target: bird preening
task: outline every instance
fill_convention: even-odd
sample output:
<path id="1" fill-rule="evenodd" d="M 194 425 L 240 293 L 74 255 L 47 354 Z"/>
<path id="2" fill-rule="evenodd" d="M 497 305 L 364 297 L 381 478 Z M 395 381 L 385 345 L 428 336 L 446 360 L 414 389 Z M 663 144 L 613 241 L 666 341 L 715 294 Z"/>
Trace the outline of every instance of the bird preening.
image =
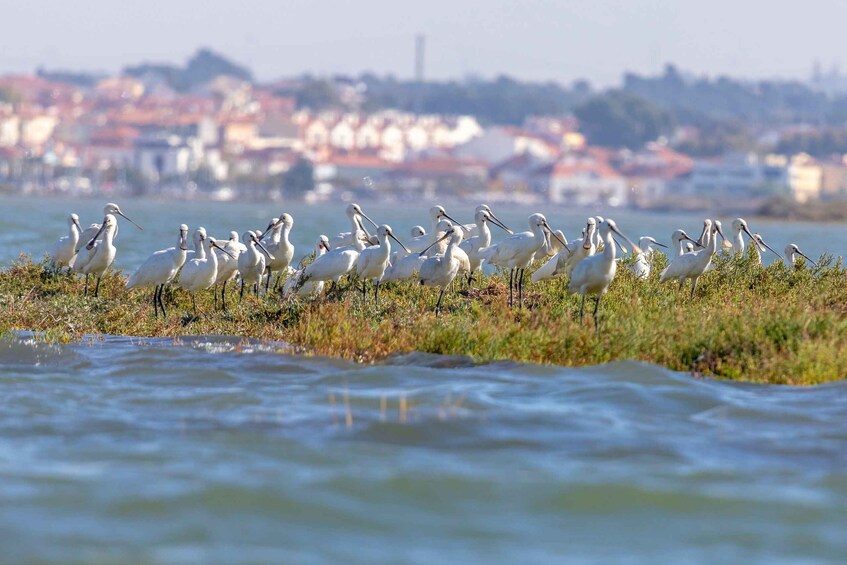
<path id="1" fill-rule="evenodd" d="M 189 248 L 189 228 L 185 223 L 177 227 L 175 245 L 154 252 L 126 279 L 126 289 L 152 289 L 153 317 L 168 316 L 163 294 L 168 285 L 175 285 L 190 294 L 193 315 L 198 316 L 196 293 L 212 290 L 216 309 L 227 310 L 227 282 L 238 282 L 240 300 L 244 301 L 245 289 L 258 300 L 295 300 L 318 299 L 327 292 L 339 293 L 357 287 L 366 304 L 368 281 L 373 286 L 373 305 L 380 308 L 380 286 L 412 284 L 438 289 L 433 312 L 441 317 L 446 292 L 458 292 L 471 301 L 473 283 L 485 272 L 508 279 L 508 307 L 523 309 L 526 278 L 534 285 L 546 280 L 566 279 L 567 292 L 578 295 L 577 319 L 583 322 L 586 298 L 595 297 L 593 316 L 595 328 L 600 326 L 600 303 L 618 275 L 619 252 L 633 256 L 625 271 L 635 280 L 678 281 L 680 290 L 690 279 L 689 300 L 695 300 L 699 280 L 715 268 L 714 257 L 720 252 L 729 257 L 742 255 L 749 243 L 751 256 L 761 265 L 762 253 L 771 252 L 793 269 L 801 259 L 816 269 L 819 265 L 792 243 L 786 245 L 783 257 L 740 217 L 730 222 L 730 234 L 726 237 L 720 220 L 705 219 L 699 239 L 693 239 L 681 228 L 670 232 L 670 247 L 652 236 L 641 236 L 636 244 L 609 218 L 594 215 L 581 224 L 581 232 L 569 241 L 561 229 L 554 230 L 543 213 L 532 213 L 527 219 L 528 231 L 514 233 L 485 203 L 474 208 L 473 223 L 461 224 L 439 204 L 429 208 L 430 231 L 415 225 L 404 243 L 387 223 L 378 224 L 355 202 L 344 209 L 351 229 L 332 237 L 320 233 L 312 252 L 295 263 L 295 248 L 291 238 L 295 223 L 292 214 L 284 211 L 270 220 L 264 230 L 231 231 L 228 238 L 211 238 L 203 227 L 195 228 L 190 238 L 194 249 Z M 57 239 L 49 254 L 48 271 L 85 274 L 84 294 L 88 294 L 89 278 L 95 277 L 93 296 L 99 297 L 102 278 L 113 264 L 117 253 L 118 217 L 142 229 L 114 203 L 106 204 L 102 222 L 82 230 L 77 213 L 66 216 L 67 232 Z M 661 248 L 668 249 L 667 264 L 659 274 L 654 267 Z M 506 234 L 496 240 L 492 225 Z M 364 220 L 375 229 L 370 232 Z"/>

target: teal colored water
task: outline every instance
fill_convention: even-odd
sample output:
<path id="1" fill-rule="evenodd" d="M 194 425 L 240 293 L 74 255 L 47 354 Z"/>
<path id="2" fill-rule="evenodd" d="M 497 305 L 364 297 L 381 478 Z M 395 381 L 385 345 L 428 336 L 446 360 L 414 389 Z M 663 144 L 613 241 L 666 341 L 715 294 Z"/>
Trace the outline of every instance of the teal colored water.
<path id="1" fill-rule="evenodd" d="M 579 369 L 503 363 L 477 366 L 466 359 L 411 354 L 374 366 L 293 355 L 284 344 L 255 343 L 235 337 L 203 337 L 178 340 L 98 337 L 71 345 L 46 345 L 25 334 L 0 339 L 0 562 L 315 563 L 786 562 L 844 562 L 847 541 L 847 382 L 806 389 L 695 380 L 689 375 L 631 362 Z M 320 207 L 217 203 L 169 203 L 128 200 L 119 204 L 145 231 L 121 223 L 116 266 L 129 272 L 153 250 L 172 245 L 178 224 L 204 225 L 213 236 L 265 226 L 269 218 L 287 210 L 295 217 L 295 259 L 305 254 L 319 233 L 333 234 L 347 227 L 341 204 Z M 84 225 L 100 219 L 102 201 L 0 199 L 0 266 L 23 252 L 39 257 L 65 229 L 64 215 L 76 210 Z M 847 243 L 847 234 L 841 226 L 750 222 L 778 250 L 792 240 L 813 257 L 825 250 L 840 256 Z M 676 226 L 697 234 L 701 217 L 622 212 L 611 214 L 629 236 L 653 235 L 665 242 Z M 363 204 L 370 215 L 404 235 L 414 223 L 429 228 L 426 206 Z M 581 228 L 586 211 L 548 209 L 550 224 L 572 236 Z M 494 211 L 515 229 L 523 229 L 530 209 L 506 205 Z M 470 207 L 448 206 L 448 212 L 470 221 Z"/>
<path id="2" fill-rule="evenodd" d="M 24 335 L 0 341 L 0 541 L 3 562 L 300 563 L 348 562 L 352 563 L 749 562 L 841 562 L 847 551 L 847 386 L 843 383 L 803 389 L 694 380 L 688 375 L 630 362 L 580 369 L 502 363 L 477 367 L 465 359 L 410 354 L 376 366 L 286 354 L 284 344 L 259 344 L 233 338 L 139 339 L 112 337 L 63 346 L 38 344 Z"/>

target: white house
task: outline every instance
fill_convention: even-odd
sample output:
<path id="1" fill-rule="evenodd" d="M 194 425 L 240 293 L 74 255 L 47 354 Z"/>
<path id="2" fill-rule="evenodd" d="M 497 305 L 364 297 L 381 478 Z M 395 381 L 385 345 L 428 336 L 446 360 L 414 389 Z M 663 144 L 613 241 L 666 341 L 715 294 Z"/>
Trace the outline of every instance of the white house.
<path id="1" fill-rule="evenodd" d="M 595 156 L 579 154 L 581 155 L 566 155 L 553 166 L 549 182 L 549 197 L 552 202 L 580 206 L 599 204 L 614 206 L 619 206 L 627 204 L 627 180 L 604 160 Z"/>
<path id="2" fill-rule="evenodd" d="M 137 141 L 135 147 L 135 167 L 146 177 L 155 181 L 170 177 L 179 176 L 189 172 L 191 166 L 192 148 L 178 136 L 170 136 L 165 138 L 146 139 Z"/>
<path id="3" fill-rule="evenodd" d="M 501 126 L 487 129 L 480 135 L 456 147 L 456 156 L 464 158 L 480 159 L 490 163 L 498 163 L 517 155 L 524 153 L 529 153 L 540 159 L 549 159 L 555 156 L 556 150 L 545 140 L 517 128 Z"/>

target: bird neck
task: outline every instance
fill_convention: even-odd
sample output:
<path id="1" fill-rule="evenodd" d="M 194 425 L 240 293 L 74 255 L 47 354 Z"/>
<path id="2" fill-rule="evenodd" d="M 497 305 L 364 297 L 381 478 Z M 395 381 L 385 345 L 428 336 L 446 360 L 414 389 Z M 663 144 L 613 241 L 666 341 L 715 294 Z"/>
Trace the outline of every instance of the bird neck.
<path id="1" fill-rule="evenodd" d="M 458 238 L 453 237 L 449 241 L 447 247 L 445 251 L 444 256 L 447 261 L 452 261 L 455 247 L 458 245 Z"/>
<path id="2" fill-rule="evenodd" d="M 387 236 L 379 236 L 379 257 L 386 259 L 390 256 L 391 246 L 389 239 L 391 239 Z"/>
<path id="3" fill-rule="evenodd" d="M 614 261 L 616 254 L 616 245 L 613 238 L 611 229 L 608 229 L 603 236 L 604 244 L 604 257 L 608 260 Z"/>
<path id="4" fill-rule="evenodd" d="M 481 243 L 480 247 L 487 247 L 491 244 L 492 234 L 487 222 L 484 221 L 480 224 L 478 224 L 479 229 L 480 243 Z"/>
<path id="5" fill-rule="evenodd" d="M 734 247 L 739 251 L 743 251 L 745 247 L 741 228 L 735 232 L 736 233 L 734 237 Z"/>

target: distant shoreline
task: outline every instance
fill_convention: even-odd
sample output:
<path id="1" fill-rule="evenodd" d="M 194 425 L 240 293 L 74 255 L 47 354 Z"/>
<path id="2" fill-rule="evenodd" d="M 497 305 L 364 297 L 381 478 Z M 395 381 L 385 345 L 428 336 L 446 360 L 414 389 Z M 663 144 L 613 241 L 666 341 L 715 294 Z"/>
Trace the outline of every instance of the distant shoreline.
<path id="1" fill-rule="evenodd" d="M 661 206 L 651 207 L 626 206 L 610 207 L 601 205 L 591 206 L 573 206 L 566 203 L 555 203 L 547 201 L 527 201 L 503 199 L 496 196 L 475 195 L 471 197 L 459 197 L 453 196 L 434 198 L 433 202 L 448 205 L 468 205 L 481 203 L 522 206 L 528 209 L 583 211 L 590 215 L 603 211 L 616 213 L 631 211 L 649 214 L 674 214 L 688 216 L 742 216 L 748 219 L 781 220 L 800 223 L 805 222 L 847 223 L 847 201 L 815 202 L 800 204 L 781 199 L 773 199 L 762 204 L 740 207 L 725 206 L 701 207 L 694 206 L 682 208 Z M 160 194 L 104 193 L 75 195 L 53 192 L 46 192 L 25 194 L 17 192 L 0 192 L 0 201 L 4 198 L 24 200 L 47 199 L 54 201 L 89 201 L 104 202 L 108 200 L 147 200 L 159 202 L 218 202 L 224 204 L 231 201 L 201 196 L 185 196 L 177 197 Z M 301 198 L 264 199 L 260 198 L 236 199 L 240 202 L 273 203 L 291 202 L 311 206 L 343 205 L 352 202 L 369 203 L 373 202 L 396 203 L 419 202 L 420 198 L 407 198 L 387 196 L 382 194 L 372 195 L 364 193 L 348 199 L 336 198 L 318 202 L 309 202 Z"/>

